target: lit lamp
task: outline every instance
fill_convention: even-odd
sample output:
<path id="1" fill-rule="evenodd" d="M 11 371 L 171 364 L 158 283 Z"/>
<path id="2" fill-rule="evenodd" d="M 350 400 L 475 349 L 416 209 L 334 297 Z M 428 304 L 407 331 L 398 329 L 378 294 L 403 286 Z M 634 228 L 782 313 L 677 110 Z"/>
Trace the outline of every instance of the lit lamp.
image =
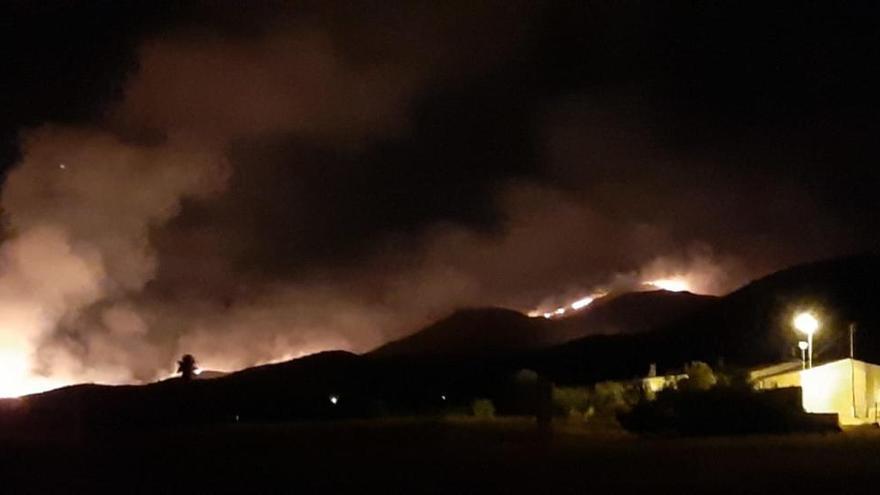
<path id="1" fill-rule="evenodd" d="M 807 345 L 808 367 L 812 369 L 812 345 L 813 335 L 819 327 L 819 322 L 815 316 L 808 312 L 803 312 L 796 315 L 793 320 L 793 325 L 797 331 L 801 332 L 807 336 Z"/>
<path id="2" fill-rule="evenodd" d="M 808 342 L 806 341 L 799 341 L 798 343 L 798 347 L 801 351 L 802 359 L 802 369 L 806 369 L 806 362 L 805 351 L 807 350 L 808 346 Z"/>

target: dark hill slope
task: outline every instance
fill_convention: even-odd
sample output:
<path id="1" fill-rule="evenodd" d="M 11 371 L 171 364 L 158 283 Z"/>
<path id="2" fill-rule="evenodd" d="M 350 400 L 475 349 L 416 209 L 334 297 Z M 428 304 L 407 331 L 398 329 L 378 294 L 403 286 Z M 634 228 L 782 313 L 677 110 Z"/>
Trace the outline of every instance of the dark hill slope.
<path id="1" fill-rule="evenodd" d="M 435 414 L 451 410 L 468 411 L 473 397 L 493 397 L 504 392 L 511 374 L 498 361 L 466 360 L 384 360 L 338 351 L 317 354 L 291 361 L 252 368 L 213 379 L 187 381 L 175 379 L 139 386 L 78 385 L 18 399 L 0 400 L 0 430 L 26 428 L 48 431 L 59 429 L 67 431 L 114 428 L 150 428 L 192 424 L 357 418 L 364 418 L 390 415 Z"/>
<path id="2" fill-rule="evenodd" d="M 462 310 L 404 338 L 391 342 L 372 351 L 370 355 L 378 357 L 434 355 L 454 357 L 477 356 L 488 356 L 539 348 L 551 345 L 558 342 L 551 333 L 550 321 L 542 319 L 530 318 L 516 311 L 496 308 Z"/>
<path id="3" fill-rule="evenodd" d="M 662 369 L 680 367 L 684 362 L 699 359 L 715 365 L 723 358 L 728 365 L 746 366 L 771 362 L 792 355 L 797 338 L 790 327 L 790 318 L 797 308 L 814 308 L 824 323 L 816 337 L 816 359 L 820 361 L 845 355 L 847 347 L 847 323 L 857 321 L 856 357 L 880 363 L 880 326 L 876 286 L 880 276 L 880 257 L 868 255 L 802 265 L 770 275 L 653 332 L 592 336 L 543 350 L 502 352 L 489 357 L 441 357 L 403 359 L 338 352 L 323 353 L 284 363 L 257 367 L 210 380 L 171 380 L 144 386 L 74 386 L 13 401 L 0 401 L 0 428 L 17 428 L 23 426 L 76 428 L 172 425 L 191 423 L 368 417 L 387 414 L 438 413 L 466 409 L 474 397 L 491 397 L 503 414 L 517 399 L 511 388 L 515 372 L 529 367 L 559 383 L 585 383 L 607 379 L 630 378 L 643 375 L 652 361 Z M 500 321 L 510 318 L 514 325 L 533 321 L 521 315 L 501 313 Z M 330 396 L 339 397 L 335 405 L 329 400 Z"/>
<path id="4" fill-rule="evenodd" d="M 21 421 L 31 426 L 49 427 L 75 424 L 80 427 L 99 427 L 161 425 L 200 422 L 231 422 L 236 420 L 267 421 L 296 418 L 322 418 L 340 416 L 357 416 L 365 411 L 364 398 L 372 395 L 373 375 L 365 370 L 362 356 L 340 351 L 317 354 L 288 362 L 252 368 L 212 379 L 185 381 L 178 378 L 145 385 L 113 386 L 86 384 L 67 387 L 18 399 L 0 400 L 0 427 Z M 334 405 L 328 400 L 331 395 L 346 398 Z"/>
<path id="5" fill-rule="evenodd" d="M 588 308 L 561 319 L 530 318 L 516 311 L 496 308 L 472 309 L 459 311 L 448 317 L 408 336 L 380 347 L 369 354 L 375 357 L 429 356 L 442 357 L 490 357 L 545 348 L 588 335 L 643 332 L 671 322 L 702 308 L 716 299 L 715 297 L 663 291 L 649 291 L 623 294 L 599 299 Z"/>
<path id="6" fill-rule="evenodd" d="M 644 373 L 652 361 L 663 367 L 677 367 L 689 360 L 699 359 L 714 364 L 725 362 L 731 365 L 749 366 L 797 357 L 796 344 L 799 337 L 791 327 L 791 318 L 797 310 L 811 309 L 819 313 L 823 326 L 816 335 L 814 359 L 821 360 L 843 357 L 848 349 L 848 323 L 857 321 L 859 330 L 856 335 L 856 357 L 880 363 L 880 321 L 877 309 L 880 304 L 880 293 L 876 290 L 880 279 L 880 256 L 862 255 L 795 266 L 753 282 L 688 316 L 650 332 L 634 335 L 587 337 L 535 354 L 528 365 L 544 370 L 562 381 L 575 381 L 612 376 L 634 376 Z"/>
<path id="7" fill-rule="evenodd" d="M 564 319 L 554 320 L 553 332 L 561 342 L 591 335 L 610 334 L 628 334 L 645 332 L 673 322 L 700 310 L 718 299 L 714 296 L 693 294 L 689 292 L 658 291 L 634 292 L 600 298 L 587 308 Z"/>

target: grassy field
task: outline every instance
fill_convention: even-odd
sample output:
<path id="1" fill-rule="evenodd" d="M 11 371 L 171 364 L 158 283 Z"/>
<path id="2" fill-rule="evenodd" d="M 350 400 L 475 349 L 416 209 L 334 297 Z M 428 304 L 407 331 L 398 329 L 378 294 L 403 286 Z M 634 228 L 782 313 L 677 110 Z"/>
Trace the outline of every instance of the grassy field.
<path id="1" fill-rule="evenodd" d="M 418 420 L 270 425 L 241 425 L 190 430 L 132 433 L 22 435 L 7 431 L 1 435 L 0 468 L 3 472 L 0 493 L 91 493 L 95 492 L 140 493 L 328 493 L 351 492 L 408 493 L 691 493 L 770 493 L 872 491 L 880 485 L 880 432 L 870 429 L 835 434 L 691 439 L 642 439 L 619 433 L 597 433 L 559 426 L 552 434 L 539 433 L 529 421 L 512 419 L 483 422 L 463 420 Z"/>

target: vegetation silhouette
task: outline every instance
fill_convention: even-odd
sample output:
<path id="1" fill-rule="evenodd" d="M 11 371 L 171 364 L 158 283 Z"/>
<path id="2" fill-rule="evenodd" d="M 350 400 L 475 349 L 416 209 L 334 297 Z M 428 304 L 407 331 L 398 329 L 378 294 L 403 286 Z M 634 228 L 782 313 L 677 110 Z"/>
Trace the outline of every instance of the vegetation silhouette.
<path id="1" fill-rule="evenodd" d="M 487 420 L 495 418 L 496 410 L 491 400 L 483 398 L 474 400 L 472 405 L 473 415 L 477 418 Z"/>
<path id="2" fill-rule="evenodd" d="M 691 388 L 676 390 L 665 390 L 657 394 L 656 400 L 642 401 L 631 410 L 618 415 L 619 423 L 626 429 L 635 433 L 650 435 L 708 436 L 808 432 L 828 432 L 839 431 L 836 415 L 822 415 L 805 413 L 801 404 L 801 388 L 787 388 L 768 391 L 755 391 L 750 386 L 716 386 L 702 390 Z"/>
<path id="3" fill-rule="evenodd" d="M 193 355 L 189 354 L 185 354 L 178 362 L 178 367 L 177 372 L 180 373 L 183 380 L 188 381 L 192 379 L 195 374 L 196 368 L 196 361 Z"/>

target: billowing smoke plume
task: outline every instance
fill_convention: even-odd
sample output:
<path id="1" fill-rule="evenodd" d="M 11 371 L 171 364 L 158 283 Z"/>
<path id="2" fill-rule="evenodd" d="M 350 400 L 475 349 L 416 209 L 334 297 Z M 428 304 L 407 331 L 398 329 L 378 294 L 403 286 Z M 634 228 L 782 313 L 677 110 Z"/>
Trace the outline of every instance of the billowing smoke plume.
<path id="1" fill-rule="evenodd" d="M 141 290 L 154 276 L 158 260 L 149 242 L 150 229 L 159 227 L 179 211 L 181 201 L 187 197 L 200 197 L 219 192 L 227 176 L 223 158 L 189 144 L 169 142 L 160 146 L 141 146 L 121 142 L 117 137 L 98 131 L 46 127 L 26 134 L 22 147 L 23 160 L 6 179 L 2 204 L 11 238 L 2 245 L 2 327 L 3 352 L 15 352 L 18 362 L 37 367 L 47 377 L 124 380 L 133 378 L 125 362 L 117 363 L 112 376 L 102 376 L 104 369 L 87 366 L 89 353 L 116 345 L 110 341 L 117 339 L 120 345 L 142 347 L 147 331 L 136 310 L 126 305 L 117 306 L 113 303 Z M 36 354 L 37 349 L 66 327 L 75 326 L 83 311 L 101 301 L 101 325 L 80 337 L 84 355 L 77 355 L 67 346 L 53 348 L 49 356 Z M 30 373 L 18 363 L 13 373 L 3 373 L 13 387 Z"/>
<path id="2" fill-rule="evenodd" d="M 567 96 L 569 72 L 559 75 L 555 31 L 541 38 L 545 13 L 532 2 L 469 2 L 466 16 L 456 1 L 385 9 L 372 2 L 316 2 L 303 17 L 283 7 L 233 30 L 186 26 L 143 37 L 134 67 L 100 121 L 87 128 L 48 125 L 23 132 L 20 161 L 6 179 L 1 196 L 7 236 L 0 250 L 0 395 L 16 394 L 74 381 L 137 382 L 166 377 L 180 353 L 192 353 L 206 368 L 233 369 L 332 348 L 366 351 L 463 306 L 498 305 L 524 310 L 563 304 L 598 290 L 643 289 L 644 281 L 684 278 L 694 291 L 719 294 L 781 265 L 841 250 L 831 242 L 835 222 L 804 189 L 789 179 L 790 167 L 738 166 L 774 162 L 759 137 L 748 136 L 760 153 L 744 153 L 739 141 L 695 147 L 642 96 L 651 92 L 634 84 L 624 90 Z M 610 61 L 610 70 L 631 65 Z"/>
<path id="3" fill-rule="evenodd" d="M 208 286 L 212 280 L 198 280 L 200 261 L 214 256 L 213 273 L 227 273 L 248 293 L 234 304 L 198 295 L 180 300 L 163 296 L 163 280 L 156 282 L 164 257 L 153 241 L 186 204 L 194 205 L 224 190 L 231 171 L 227 155 L 238 143 L 269 136 L 291 136 L 345 149 L 406 130 L 411 98 L 437 80 L 454 81 L 480 70 L 511 49 L 520 33 L 521 12 L 507 19 L 493 8 L 478 7 L 469 21 L 441 7 L 430 11 L 388 12 L 372 9 L 356 15 L 364 18 L 356 38 L 343 41 L 332 28 L 337 11 L 318 9 L 307 23 L 286 9 L 266 16 L 257 32 L 233 34 L 186 28 L 146 39 L 140 46 L 136 66 L 103 124 L 88 128 L 49 125 L 22 133 L 21 158 L 4 183 L 2 202 L 8 235 L 2 247 L 0 287 L 0 395 L 17 394 L 84 379 L 115 383 L 163 377 L 180 348 L 204 357 L 206 366 L 238 367 L 334 347 L 363 349 L 387 339 L 383 327 L 400 318 L 331 284 L 323 288 L 311 281 L 279 285 L 256 283 L 216 246 L 194 257 L 176 257 L 194 270 L 178 270 L 184 280 Z M 496 34 L 475 45 L 468 42 L 486 15 L 497 20 Z M 187 242 L 191 229 L 170 243 Z M 220 231 L 228 239 L 236 236 L 234 229 Z M 414 36 L 420 43 L 405 43 Z"/>
<path id="4" fill-rule="evenodd" d="M 744 273 L 732 258 L 714 254 L 708 247 L 685 242 L 680 252 L 666 230 L 616 223 L 563 192 L 527 183 L 505 185 L 497 194 L 497 207 L 506 218 L 497 232 L 482 232 L 455 224 L 435 224 L 417 234 L 414 239 L 395 239 L 383 244 L 382 250 L 365 256 L 356 266 L 322 267 L 318 272 L 272 287 L 262 287 L 256 295 L 241 295 L 230 307 L 213 304 L 175 307 L 180 319 L 177 326 L 190 329 L 179 336 L 177 353 L 196 349 L 206 367 L 232 369 L 251 364 L 289 358 L 321 350 L 339 348 L 363 352 L 427 324 L 461 307 L 484 305 L 508 307 L 525 311 L 565 304 L 599 289 L 606 291 L 651 290 L 643 281 L 666 277 L 684 277 L 694 292 L 721 294 L 743 282 Z"/>

